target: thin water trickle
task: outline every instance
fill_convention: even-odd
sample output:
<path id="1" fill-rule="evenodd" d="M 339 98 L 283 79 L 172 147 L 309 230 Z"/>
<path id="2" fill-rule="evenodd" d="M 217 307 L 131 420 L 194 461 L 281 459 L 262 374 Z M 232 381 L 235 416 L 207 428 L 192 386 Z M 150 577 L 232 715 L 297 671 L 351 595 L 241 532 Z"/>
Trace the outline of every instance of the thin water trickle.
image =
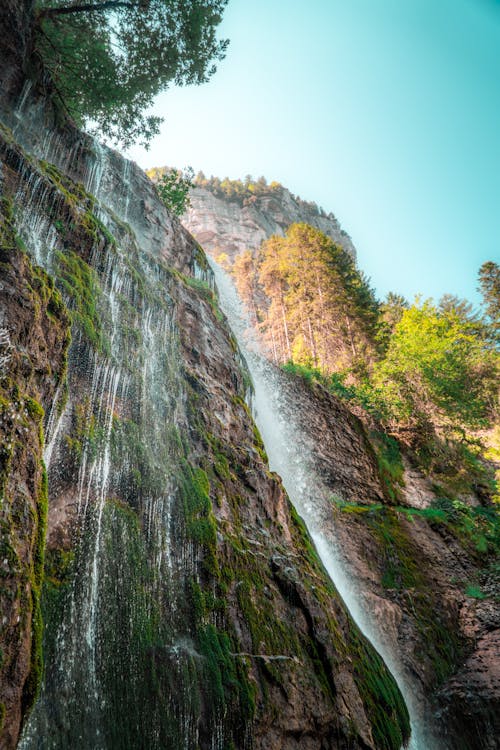
<path id="1" fill-rule="evenodd" d="M 408 750 L 431 750 L 428 740 L 424 740 L 422 729 L 417 721 L 412 688 L 404 680 L 396 655 L 389 652 L 376 631 L 362 604 L 362 600 L 355 581 L 350 577 L 342 563 L 342 556 L 339 549 L 318 528 L 315 498 L 321 495 L 320 481 L 314 474 L 312 456 L 307 456 L 304 450 L 304 441 L 289 441 L 290 434 L 299 435 L 300 426 L 293 424 L 293 417 L 287 407 L 285 395 L 279 385 L 275 369 L 263 355 L 256 334 L 252 328 L 231 278 L 214 261 L 210 260 L 219 294 L 220 304 L 236 337 L 252 378 L 254 389 L 251 406 L 269 458 L 270 468 L 280 475 L 292 503 L 305 522 L 312 537 L 324 566 L 354 619 L 362 631 L 380 653 L 396 680 L 407 704 L 412 724 L 412 736 Z"/>

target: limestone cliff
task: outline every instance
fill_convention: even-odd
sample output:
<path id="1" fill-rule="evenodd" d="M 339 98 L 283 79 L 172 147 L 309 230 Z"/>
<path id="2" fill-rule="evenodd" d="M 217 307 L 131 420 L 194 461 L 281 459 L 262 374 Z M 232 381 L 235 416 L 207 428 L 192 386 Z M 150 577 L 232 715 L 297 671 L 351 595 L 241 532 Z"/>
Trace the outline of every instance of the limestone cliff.
<path id="1" fill-rule="evenodd" d="M 250 388 L 237 346 L 218 307 L 205 257 L 199 246 L 158 201 L 153 186 L 136 166 L 77 131 L 50 103 L 50 84 L 30 64 L 30 2 L 7 1 L 0 14 L 0 68 L 8 85 L 0 91 L 2 199 L 0 393 L 2 555 L 0 696 L 2 749 L 20 748 L 95 749 L 149 748 L 291 750 L 397 750 L 408 737 L 408 715 L 401 695 L 385 664 L 357 628 L 320 563 L 304 525 L 293 511 L 278 477 L 269 471 L 265 451 L 244 399 Z M 45 664 L 40 696 L 29 714 L 40 686 L 42 651 Z M 44 436 L 48 494 L 42 454 Z"/>
<path id="2" fill-rule="evenodd" d="M 257 249 L 262 241 L 275 234 L 283 235 L 292 223 L 307 223 L 319 229 L 355 257 L 355 249 L 349 236 L 341 228 L 333 214 L 326 214 L 318 209 L 316 205 L 301 200 L 294 196 L 283 185 L 272 185 L 254 194 L 249 191 L 247 197 L 237 200 L 229 198 L 222 191 L 216 192 L 210 187 L 195 187 L 190 194 L 191 205 L 182 219 L 184 225 L 204 248 L 208 252 L 216 256 L 225 252 L 231 260 L 238 254 L 247 249 Z"/>

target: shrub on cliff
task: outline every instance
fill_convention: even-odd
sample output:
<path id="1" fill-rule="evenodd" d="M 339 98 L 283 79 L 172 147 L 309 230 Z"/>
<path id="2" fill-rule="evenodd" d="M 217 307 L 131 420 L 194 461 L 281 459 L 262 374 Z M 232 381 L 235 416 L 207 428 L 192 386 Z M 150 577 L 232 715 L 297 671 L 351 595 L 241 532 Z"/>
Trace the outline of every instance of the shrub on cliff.
<path id="1" fill-rule="evenodd" d="M 384 392 L 384 399 L 393 418 L 400 422 L 412 421 L 424 425 L 428 423 L 451 427 L 475 429 L 486 427 L 494 415 L 497 397 L 498 355 L 476 331 L 477 322 L 461 315 L 454 309 L 440 310 L 428 302 L 405 309 L 391 336 L 385 359 L 375 365 L 374 382 Z"/>
<path id="2" fill-rule="evenodd" d="M 190 204 L 189 191 L 194 185 L 193 181 L 194 172 L 190 166 L 182 172 L 176 169 L 172 169 L 162 174 L 156 184 L 157 191 L 160 198 L 169 211 L 173 212 L 176 216 L 182 216 Z"/>

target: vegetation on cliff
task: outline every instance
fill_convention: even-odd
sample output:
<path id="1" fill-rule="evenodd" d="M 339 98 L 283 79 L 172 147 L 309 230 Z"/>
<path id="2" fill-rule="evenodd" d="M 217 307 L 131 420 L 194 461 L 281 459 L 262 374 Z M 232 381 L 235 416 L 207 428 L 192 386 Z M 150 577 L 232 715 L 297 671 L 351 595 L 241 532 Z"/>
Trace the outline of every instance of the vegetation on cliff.
<path id="1" fill-rule="evenodd" d="M 374 359 L 378 304 L 365 276 L 357 269 L 351 255 L 320 231 L 306 224 L 293 224 L 284 237 L 274 236 L 263 243 L 255 258 L 249 250 L 237 257 L 232 270 L 241 297 L 251 311 L 275 362 L 293 361 L 329 372 L 364 369 Z"/>
<path id="2" fill-rule="evenodd" d="M 44 406 L 49 405 L 57 386 L 63 383 L 66 370 L 66 354 L 69 343 L 69 315 L 51 278 L 40 268 L 31 263 L 24 244 L 15 229 L 13 200 L 3 183 L 0 204 L 0 304 L 3 326 L 0 330 L 0 556 L 2 563 L 0 578 L 0 614 L 2 621 L 0 632 L 0 738 L 15 736 L 21 721 L 30 711 L 38 695 L 43 670 L 41 601 L 48 506 L 47 478 L 43 460 L 44 432 L 43 428 Z M 20 691 L 20 704 L 15 703 L 15 689 Z M 23 659 L 18 659 L 19 649 L 24 649 Z"/>
<path id="3" fill-rule="evenodd" d="M 495 459 L 495 432 L 490 432 L 499 419 L 498 380 L 500 365 L 498 346 L 500 268 L 493 261 L 483 265 L 478 278 L 484 298 L 484 314 L 476 313 L 468 302 L 447 294 L 437 303 L 417 298 L 412 305 L 398 294 L 389 294 L 384 302 L 378 302 L 367 280 L 348 253 L 315 228 L 302 224 L 291 225 L 284 237 L 274 236 L 262 243 L 257 252 L 245 251 L 236 257 L 230 271 L 272 360 L 311 381 L 317 381 L 374 420 L 413 449 L 416 461 L 450 492 L 464 492 L 479 488 L 487 496 L 495 496 L 491 464 L 485 463 L 485 447 L 489 445 L 488 458 Z"/>

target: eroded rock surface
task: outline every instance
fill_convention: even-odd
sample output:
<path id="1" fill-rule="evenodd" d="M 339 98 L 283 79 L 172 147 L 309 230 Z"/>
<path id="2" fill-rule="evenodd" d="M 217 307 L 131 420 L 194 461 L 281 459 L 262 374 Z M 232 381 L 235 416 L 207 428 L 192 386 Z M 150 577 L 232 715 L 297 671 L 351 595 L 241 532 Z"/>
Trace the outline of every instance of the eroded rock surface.
<path id="1" fill-rule="evenodd" d="M 321 230 L 355 257 L 355 249 L 349 236 L 343 231 L 333 215 L 320 214 L 317 208 L 312 205 L 296 199 L 287 189 L 280 186 L 264 194 L 259 194 L 247 199 L 242 203 L 231 201 L 215 195 L 206 188 L 196 187 L 190 192 L 191 204 L 181 221 L 208 253 L 217 256 L 224 252 L 232 259 L 245 250 L 258 248 L 262 241 L 274 234 L 283 235 L 291 224 L 299 222 L 307 223 Z"/>
<path id="2" fill-rule="evenodd" d="M 387 653 L 391 654 L 414 698 L 414 707 L 427 730 L 426 747 L 468 750 L 498 748 L 500 740 L 500 691 L 498 666 L 500 662 L 498 581 L 492 572 L 484 587 L 488 599 L 475 599 L 465 595 L 466 583 L 484 575 L 485 561 L 477 555 L 473 546 L 450 532 L 445 524 L 433 523 L 418 515 L 408 515 L 400 509 L 406 505 L 418 509 L 428 508 L 435 497 L 428 480 L 405 458 L 405 483 L 398 501 L 390 497 L 379 470 L 377 436 L 332 395 L 282 375 L 281 380 L 289 415 L 297 427 L 294 438 L 303 442 L 304 456 L 310 458 L 309 468 L 316 492 L 318 527 L 339 551 L 366 615 L 372 622 Z"/>

